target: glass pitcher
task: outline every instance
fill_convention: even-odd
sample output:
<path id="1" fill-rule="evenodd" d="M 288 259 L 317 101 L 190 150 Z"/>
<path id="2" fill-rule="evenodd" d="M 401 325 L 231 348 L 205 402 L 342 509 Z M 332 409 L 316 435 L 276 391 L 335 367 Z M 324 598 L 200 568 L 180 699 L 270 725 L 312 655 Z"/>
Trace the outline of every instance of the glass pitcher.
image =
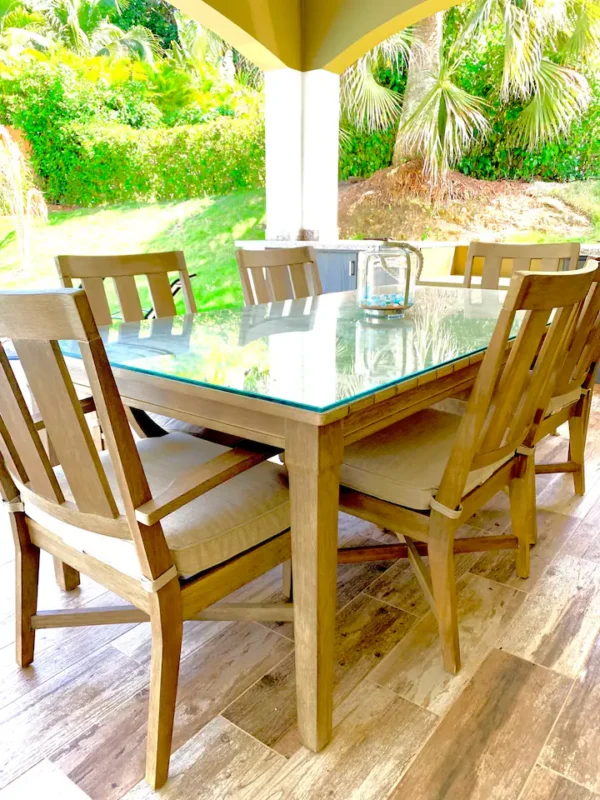
<path id="1" fill-rule="evenodd" d="M 368 316 L 379 318 L 396 318 L 402 316 L 405 310 L 414 304 L 415 286 L 422 267 L 422 253 L 410 244 L 402 242 L 386 242 L 385 247 L 376 252 L 369 253 L 360 261 L 358 279 L 358 303 Z"/>

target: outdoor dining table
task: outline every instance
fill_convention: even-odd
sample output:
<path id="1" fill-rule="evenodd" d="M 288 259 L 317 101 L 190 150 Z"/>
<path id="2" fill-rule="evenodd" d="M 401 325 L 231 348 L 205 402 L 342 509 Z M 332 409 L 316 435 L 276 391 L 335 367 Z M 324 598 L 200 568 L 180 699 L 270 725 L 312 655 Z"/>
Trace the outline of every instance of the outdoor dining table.
<path id="1" fill-rule="evenodd" d="M 384 428 L 440 400 L 456 395 L 472 384 L 502 306 L 505 292 L 479 289 L 417 287 L 414 306 L 398 319 L 381 319 L 370 316 L 360 306 L 354 291 L 249 307 L 113 325 L 100 329 L 121 396 L 126 404 L 284 449 L 290 488 L 298 726 L 302 743 L 317 752 L 331 739 L 336 583 L 339 476 L 344 446 Z M 88 388 L 77 347 L 66 341 L 61 344 L 76 385 Z"/>

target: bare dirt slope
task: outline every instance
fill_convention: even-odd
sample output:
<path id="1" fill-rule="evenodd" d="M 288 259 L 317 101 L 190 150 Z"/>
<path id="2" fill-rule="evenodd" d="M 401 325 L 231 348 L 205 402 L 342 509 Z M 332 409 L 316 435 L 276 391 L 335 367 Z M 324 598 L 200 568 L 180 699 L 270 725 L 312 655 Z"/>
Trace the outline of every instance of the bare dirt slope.
<path id="1" fill-rule="evenodd" d="M 379 171 L 366 180 L 342 185 L 340 193 L 340 238 L 388 237 L 402 239 L 426 239 L 438 241 L 475 238 L 492 241 L 530 239 L 533 231 L 536 238 L 560 240 L 571 239 L 589 241 L 595 238 L 592 222 L 551 192 L 557 185 L 543 182 L 529 183 L 513 181 L 483 181 L 451 172 L 443 191 L 433 198 L 417 164 L 408 164 Z"/>

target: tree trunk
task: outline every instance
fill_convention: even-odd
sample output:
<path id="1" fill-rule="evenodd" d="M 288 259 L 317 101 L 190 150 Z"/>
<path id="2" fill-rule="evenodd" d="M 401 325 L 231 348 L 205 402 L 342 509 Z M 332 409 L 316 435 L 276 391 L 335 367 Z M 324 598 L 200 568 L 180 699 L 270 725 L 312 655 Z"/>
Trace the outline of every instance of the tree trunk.
<path id="1" fill-rule="evenodd" d="M 393 164 L 397 165 L 409 160 L 421 157 L 420 153 L 409 152 L 405 146 L 404 138 L 401 132 L 404 124 L 413 114 L 439 74 L 443 31 L 443 22 L 444 12 L 439 12 L 422 20 L 414 26 L 413 37 L 409 62 L 407 80 L 399 126 L 399 131 L 396 138 L 393 157 Z"/>

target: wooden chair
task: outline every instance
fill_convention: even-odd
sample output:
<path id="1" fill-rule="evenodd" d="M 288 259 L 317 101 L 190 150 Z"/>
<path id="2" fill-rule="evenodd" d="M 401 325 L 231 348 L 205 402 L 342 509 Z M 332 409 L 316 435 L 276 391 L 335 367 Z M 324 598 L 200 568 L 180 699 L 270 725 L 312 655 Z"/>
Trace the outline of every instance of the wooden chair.
<path id="1" fill-rule="evenodd" d="M 569 451 L 567 461 L 555 463 L 536 463 L 536 474 L 559 473 L 572 473 L 576 495 L 583 495 L 585 491 L 585 449 L 596 369 L 600 358 L 600 269 L 596 260 L 589 259 L 585 267 L 596 268 L 596 272 L 585 302 L 581 304 L 579 316 L 572 330 L 570 344 L 565 350 L 550 402 L 536 432 L 534 443 L 539 443 L 544 437 L 555 432 L 557 427 L 567 422 L 569 427 Z"/>
<path id="2" fill-rule="evenodd" d="M 212 605 L 218 600 L 290 557 L 288 490 L 278 468 L 265 460 L 278 451 L 259 446 L 252 450 L 230 449 L 179 432 L 135 443 L 86 294 L 80 290 L 59 290 L 52 292 L 0 292 L 0 336 L 11 337 L 41 413 L 41 422 L 32 418 L 2 346 L 0 354 L 0 486 L 4 509 L 8 512 L 16 549 L 16 655 L 23 668 L 33 661 L 36 629 L 150 621 L 152 642 L 146 781 L 155 788 L 167 781 L 184 619 L 293 619 L 292 606 Z M 64 611 L 37 611 L 37 596 L 40 550 L 45 550 L 129 601 L 130 605 L 111 609 L 92 608 Z M 93 389 L 93 399 L 105 433 L 108 451 L 97 452 L 57 340 L 76 340 Z M 59 466 L 53 469 L 38 434 L 44 424 L 57 452 Z"/>
<path id="3" fill-rule="evenodd" d="M 595 273 L 595 266 L 568 273 L 515 273 L 489 346 L 485 354 L 463 416 L 429 408 L 346 447 L 341 472 L 341 510 L 401 533 L 406 540 L 407 554 L 424 593 L 437 617 L 445 669 L 455 674 L 460 669 L 460 655 L 454 570 L 455 532 L 497 492 L 508 486 L 513 536 L 489 536 L 471 539 L 469 549 L 516 548 L 517 574 L 525 579 L 529 573 L 529 548 L 536 538 L 534 440 L 536 423 L 551 396 L 556 366 L 569 340 L 572 328 Z M 507 359 L 510 336 L 517 311 L 526 312 Z M 429 562 L 428 570 L 421 557 L 426 548 L 416 543 L 425 543 Z M 464 551 L 466 540 L 458 539 Z"/>
<path id="4" fill-rule="evenodd" d="M 175 316 L 176 310 L 168 273 L 176 273 L 180 281 L 186 312 L 195 313 L 197 309 L 183 251 L 171 251 L 129 255 L 99 256 L 64 255 L 56 257 L 55 261 L 61 285 L 67 288 L 73 288 L 73 281 L 78 280 L 87 294 L 97 325 L 110 325 L 113 320 L 106 290 L 109 278 L 113 281 L 123 321 L 128 322 L 142 321 L 145 317 L 135 278 L 144 276 L 147 280 L 156 317 Z"/>
<path id="5" fill-rule="evenodd" d="M 156 318 L 169 317 L 176 315 L 176 308 L 168 274 L 178 275 L 185 305 L 186 313 L 195 313 L 197 309 L 183 251 L 173 251 L 129 255 L 95 256 L 62 255 L 56 257 L 55 261 L 61 286 L 73 289 L 73 281 L 79 281 L 88 296 L 97 325 L 109 325 L 113 322 L 107 292 L 108 281 L 113 281 L 122 319 L 126 322 L 140 322 L 147 314 L 142 307 L 136 278 L 146 278 Z M 128 409 L 129 422 L 138 436 L 159 436 L 170 430 L 179 430 L 230 445 L 233 440 L 208 429 L 194 426 L 159 415 L 151 415 L 139 409 Z"/>
<path id="6" fill-rule="evenodd" d="M 572 270 L 577 268 L 580 250 L 580 245 L 576 243 L 542 244 L 484 243 L 486 242 L 470 242 L 468 252 L 463 286 L 471 288 L 473 277 L 473 260 L 478 257 L 485 259 L 482 270 L 481 289 L 499 289 L 502 273 L 502 266 L 504 261 L 508 260 L 512 261 L 511 274 L 517 271 L 532 270 L 532 262 L 540 262 L 539 270 L 550 272 L 561 270 Z"/>
<path id="7" fill-rule="evenodd" d="M 236 254 L 245 302 L 246 306 L 289 299 L 302 298 L 322 294 L 322 288 L 315 253 L 313 247 L 295 247 L 264 250 L 251 250 L 237 249 Z"/>
<path id="8" fill-rule="evenodd" d="M 178 276 L 183 296 L 186 313 L 195 313 L 197 308 L 183 251 L 149 253 L 108 256 L 61 255 L 54 258 L 61 286 L 73 289 L 73 281 L 78 281 L 87 294 L 97 325 L 109 325 L 113 321 L 107 291 L 108 281 L 113 281 L 122 319 L 126 322 L 138 322 L 144 319 L 147 313 L 142 307 L 136 278 L 146 278 L 153 306 L 154 314 L 157 318 L 175 316 L 176 309 L 169 276 L 174 273 Z M 229 446 L 235 444 L 237 438 L 206 428 L 196 426 L 157 414 L 150 414 L 138 408 L 126 407 L 127 421 L 140 438 L 162 436 L 169 432 L 180 431 Z M 66 565 L 55 564 L 57 579 L 63 589 L 68 590 L 75 588 L 79 583 L 78 575 Z M 100 426 L 95 425 L 98 445 L 101 450 L 104 445 Z"/>

